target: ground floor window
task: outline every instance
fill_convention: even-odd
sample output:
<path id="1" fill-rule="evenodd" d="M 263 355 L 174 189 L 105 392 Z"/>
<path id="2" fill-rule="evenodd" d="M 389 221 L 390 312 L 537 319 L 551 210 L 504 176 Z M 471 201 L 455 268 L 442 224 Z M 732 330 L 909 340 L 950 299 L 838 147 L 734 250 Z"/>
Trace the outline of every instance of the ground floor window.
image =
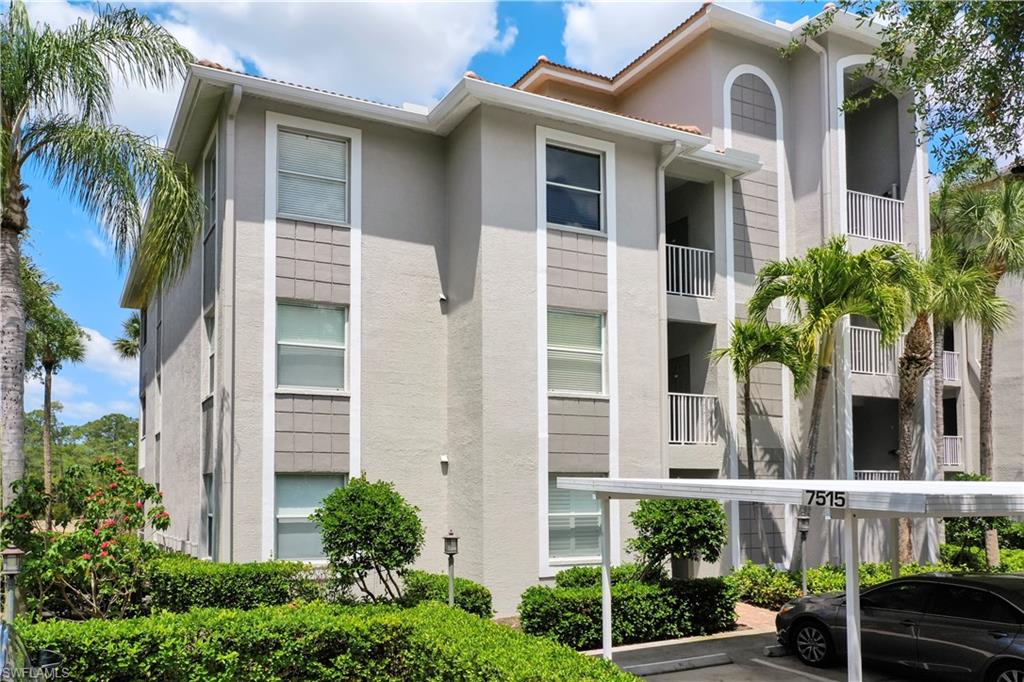
<path id="1" fill-rule="evenodd" d="M 276 557 L 280 559 L 303 560 L 315 560 L 324 558 L 318 526 L 308 518 L 333 490 L 346 484 L 346 476 L 342 474 L 277 474 L 276 479 Z"/>
<path id="2" fill-rule="evenodd" d="M 549 558 L 555 560 L 596 559 L 600 557 L 600 506 L 592 492 L 559 489 L 556 484 L 559 474 L 551 474 L 549 478 L 549 495 L 548 506 Z M 594 473 L 586 476 L 593 477 Z"/>
<path id="3" fill-rule="evenodd" d="M 214 477 L 212 473 L 208 473 L 203 475 L 206 515 L 205 514 L 206 527 L 207 549 L 207 556 L 215 560 L 217 559 L 216 550 L 216 492 L 214 486 Z"/>

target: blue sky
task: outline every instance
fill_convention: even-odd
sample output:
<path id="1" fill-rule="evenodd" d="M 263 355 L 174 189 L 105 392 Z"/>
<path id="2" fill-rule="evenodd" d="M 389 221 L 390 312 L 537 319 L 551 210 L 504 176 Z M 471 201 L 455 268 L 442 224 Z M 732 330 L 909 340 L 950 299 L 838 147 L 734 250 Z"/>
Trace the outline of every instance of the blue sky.
<path id="1" fill-rule="evenodd" d="M 180 3 L 137 4 L 138 8 L 157 18 L 199 57 L 209 58 L 234 68 L 397 104 L 406 101 L 429 104 L 439 98 L 467 68 L 494 82 L 510 84 L 542 54 L 556 61 L 604 73 L 613 73 L 693 12 L 699 2 L 594 3 L 572 2 L 431 3 L 414 5 L 346 3 Z M 133 363 L 118 360 L 110 345 L 128 312 L 117 306 L 124 277 L 99 226 L 46 182 L 34 168 L 29 168 L 25 178 L 29 186 L 31 228 L 25 250 L 62 289 L 58 303 L 91 333 L 86 363 L 66 367 L 55 382 L 54 397 L 65 405 L 64 421 L 77 424 L 113 411 L 137 415 L 137 372 Z M 123 85 L 117 90 L 115 120 L 162 141 L 169 126 L 178 92 L 154 93 Z M 747 2 L 723 3 L 770 20 L 792 21 L 821 9 L 816 2 Z M 56 2 L 29 3 L 34 18 L 61 27 L 90 13 L 89 5 Z M 32 410 L 42 403 L 38 384 L 29 384 L 25 407 Z"/>

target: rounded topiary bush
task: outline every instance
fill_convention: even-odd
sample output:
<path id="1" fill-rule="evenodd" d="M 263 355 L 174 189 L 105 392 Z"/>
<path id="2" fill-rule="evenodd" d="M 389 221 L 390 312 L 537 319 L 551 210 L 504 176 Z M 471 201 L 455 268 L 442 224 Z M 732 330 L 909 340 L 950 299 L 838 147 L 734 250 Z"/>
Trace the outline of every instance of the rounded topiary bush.
<path id="1" fill-rule="evenodd" d="M 420 553 L 424 542 L 424 529 L 416 507 L 408 503 L 395 489 L 392 483 L 383 481 L 370 482 L 363 478 L 354 478 L 344 487 L 334 490 L 311 517 L 319 525 L 323 548 L 339 586 L 345 589 L 356 587 L 369 601 L 398 601 L 401 597 L 401 578 Z M 380 590 L 372 589 L 373 583 L 380 584 Z"/>

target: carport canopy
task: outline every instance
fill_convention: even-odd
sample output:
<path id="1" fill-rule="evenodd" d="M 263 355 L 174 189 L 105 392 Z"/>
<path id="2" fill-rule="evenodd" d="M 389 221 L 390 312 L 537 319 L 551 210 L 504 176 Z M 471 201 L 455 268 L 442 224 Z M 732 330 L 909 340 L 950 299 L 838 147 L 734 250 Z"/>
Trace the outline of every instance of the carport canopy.
<path id="1" fill-rule="evenodd" d="M 610 500 L 615 499 L 694 498 L 808 506 L 843 522 L 842 536 L 847 595 L 859 594 L 859 570 L 858 523 L 859 519 L 935 518 L 969 516 L 999 516 L 1024 514 L 1024 484 L 1015 482 L 957 481 L 900 481 L 822 480 L 651 479 L 559 477 L 556 485 L 562 489 L 592 492 L 600 502 L 601 518 L 602 649 L 606 660 L 612 657 L 610 558 Z M 846 607 L 848 678 L 851 682 L 862 682 L 860 618 L 860 599 L 848 599 Z"/>

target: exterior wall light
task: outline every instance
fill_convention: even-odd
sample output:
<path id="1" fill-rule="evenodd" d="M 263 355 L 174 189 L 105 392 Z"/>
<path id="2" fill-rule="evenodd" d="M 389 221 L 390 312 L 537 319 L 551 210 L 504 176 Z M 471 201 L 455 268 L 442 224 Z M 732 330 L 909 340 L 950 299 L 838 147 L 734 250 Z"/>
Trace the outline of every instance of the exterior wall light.
<path id="1" fill-rule="evenodd" d="M 4 620 L 8 623 L 13 623 L 16 611 L 17 598 L 16 587 L 17 575 L 21 572 L 24 552 L 12 545 L 0 552 L 2 559 L 2 573 L 5 583 L 5 593 Z"/>

